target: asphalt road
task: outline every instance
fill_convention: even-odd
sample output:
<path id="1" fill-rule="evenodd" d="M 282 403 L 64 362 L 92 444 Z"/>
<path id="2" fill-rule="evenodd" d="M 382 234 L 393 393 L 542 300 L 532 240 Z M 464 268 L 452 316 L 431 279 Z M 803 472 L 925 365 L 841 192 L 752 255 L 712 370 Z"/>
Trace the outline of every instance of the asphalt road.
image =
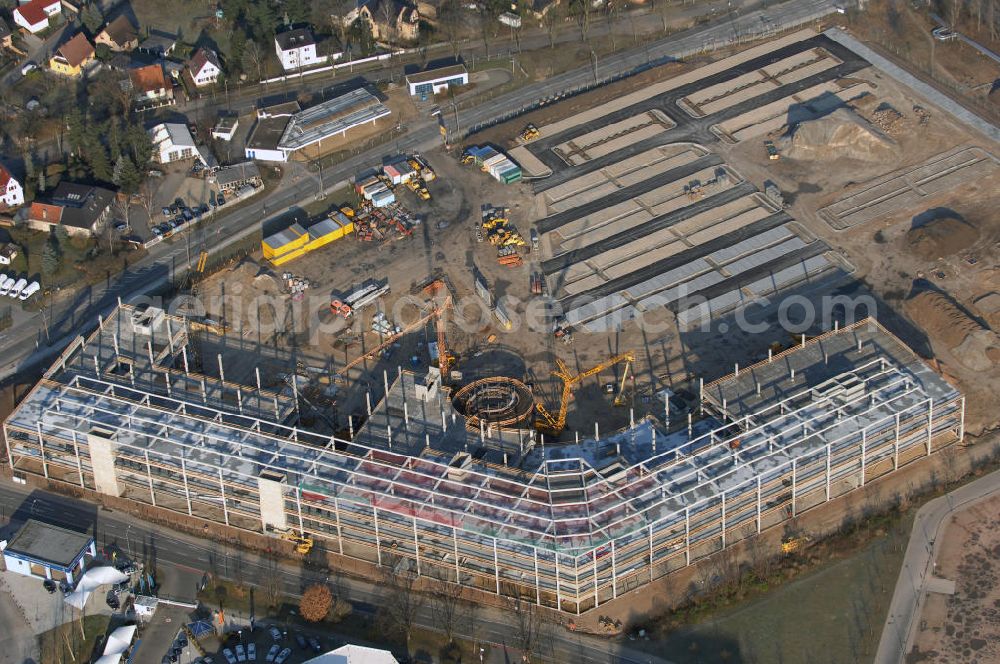
<path id="1" fill-rule="evenodd" d="M 996 471 L 961 487 L 924 505 L 916 515 L 900 573 L 891 602 L 875 659 L 873 664 L 900 664 L 911 647 L 915 624 L 920 615 L 925 594 L 925 584 L 932 572 L 932 567 L 937 557 L 940 536 L 949 517 L 956 512 L 964 510 L 1000 491 L 1000 471 Z"/>
<path id="2" fill-rule="evenodd" d="M 190 250 L 184 237 L 152 247 L 150 254 L 102 287 L 90 287 L 69 300 L 61 300 L 48 315 L 48 335 L 41 334 L 43 318 L 41 313 L 17 322 L 0 337 L 5 361 L 0 367 L 0 380 L 25 370 L 57 354 L 61 348 L 95 321 L 98 315 L 114 307 L 118 296 L 127 301 L 156 290 L 184 271 Z M 794 0 L 762 10 L 717 20 L 644 46 L 606 58 L 597 65 L 598 76 L 628 71 L 652 62 L 656 62 L 774 30 L 785 24 L 796 25 L 809 17 L 834 10 L 832 0 Z M 191 247 L 200 247 L 203 242 L 216 252 L 254 232 L 270 212 L 285 211 L 289 206 L 310 202 L 318 191 L 317 181 L 308 176 L 283 185 L 265 198 L 252 201 L 239 210 L 192 230 Z M 462 127 L 496 121 L 564 91 L 592 83 L 594 71 L 590 66 L 584 66 L 502 95 L 477 107 L 458 112 Z M 439 145 L 441 140 L 435 120 L 423 118 L 407 127 L 406 133 L 397 140 L 349 158 L 324 173 L 325 191 L 331 191 L 339 187 L 358 171 L 382 160 L 383 156 L 401 152 L 425 151 Z"/>
<path id="3" fill-rule="evenodd" d="M 126 551 L 132 551 L 137 559 L 155 559 L 158 570 L 176 566 L 187 571 L 201 573 L 213 570 L 224 578 L 233 579 L 236 574 L 237 557 L 227 544 L 186 535 L 81 501 L 37 490 L 0 480 L 0 521 L 11 519 L 18 524 L 31 517 L 79 530 L 92 528 L 99 547 L 113 542 Z M 628 664 L 670 664 L 666 660 L 629 649 L 619 642 L 573 633 L 552 624 L 548 631 L 546 655 L 555 661 L 564 662 Z M 329 576 L 328 572 L 310 570 L 284 563 L 276 570 L 253 555 L 241 554 L 238 558 L 242 577 L 247 584 L 258 585 L 258 580 L 276 572 L 280 577 L 283 593 L 297 597 L 303 588 L 313 582 L 324 582 Z M 474 633 L 461 635 L 511 649 L 513 629 L 506 612 L 481 606 L 476 612 Z M 371 614 L 384 600 L 384 594 L 375 584 L 354 578 L 339 577 L 334 580 L 359 612 Z M 417 624 L 437 630 L 440 621 L 433 606 L 426 606 L 419 612 Z"/>

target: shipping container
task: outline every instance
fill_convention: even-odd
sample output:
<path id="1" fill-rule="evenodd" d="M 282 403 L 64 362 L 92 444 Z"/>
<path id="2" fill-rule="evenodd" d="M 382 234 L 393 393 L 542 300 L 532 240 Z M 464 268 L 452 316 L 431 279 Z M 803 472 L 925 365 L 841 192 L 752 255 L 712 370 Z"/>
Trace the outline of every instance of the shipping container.
<path id="1" fill-rule="evenodd" d="M 397 201 L 393 192 L 388 190 L 384 190 L 372 195 L 371 200 L 375 207 L 385 207 Z"/>
<path id="2" fill-rule="evenodd" d="M 488 285 L 484 278 L 478 276 L 475 280 L 475 289 L 478 295 L 481 297 L 488 307 L 492 305 L 492 294 L 489 290 Z"/>
<path id="3" fill-rule="evenodd" d="M 262 242 L 262 249 L 264 258 L 270 260 L 300 248 L 308 242 L 310 238 L 305 229 L 300 224 L 296 223 L 288 228 L 264 239 Z"/>
<path id="4" fill-rule="evenodd" d="M 389 191 L 388 185 L 380 181 L 377 181 L 364 187 L 361 193 L 364 198 L 368 200 L 373 200 L 374 196 L 381 194 L 382 192 Z"/>

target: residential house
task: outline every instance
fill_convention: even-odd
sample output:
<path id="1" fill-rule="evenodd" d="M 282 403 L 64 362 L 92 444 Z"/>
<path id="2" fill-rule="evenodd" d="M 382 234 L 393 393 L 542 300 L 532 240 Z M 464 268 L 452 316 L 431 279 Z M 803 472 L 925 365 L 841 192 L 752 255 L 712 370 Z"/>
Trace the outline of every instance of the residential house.
<path id="1" fill-rule="evenodd" d="M 419 38 L 419 30 L 420 14 L 417 8 L 400 0 L 369 0 L 358 9 L 358 18 L 368 25 L 373 38 L 378 41 L 414 41 Z"/>
<path id="2" fill-rule="evenodd" d="M 17 7 L 12 12 L 15 24 L 27 30 L 33 35 L 43 31 L 49 27 L 49 21 L 50 17 L 61 13 L 61 5 L 60 0 L 33 0 Z"/>
<path id="3" fill-rule="evenodd" d="M 17 244 L 10 242 L 0 247 L 0 265 L 10 265 L 17 256 L 19 254 L 20 248 Z"/>
<path id="4" fill-rule="evenodd" d="M 448 66 L 432 68 L 406 76 L 409 95 L 424 97 L 442 92 L 452 86 L 460 86 L 469 84 L 468 72 L 463 64 L 456 64 Z"/>
<path id="5" fill-rule="evenodd" d="M 161 123 L 151 128 L 149 132 L 154 152 L 153 157 L 158 162 L 164 164 L 187 159 L 194 158 L 205 163 L 189 130 L 185 125 L 176 123 Z"/>
<path id="6" fill-rule="evenodd" d="M 68 76 L 75 77 L 79 76 L 84 68 L 94 61 L 95 49 L 83 33 L 79 32 L 59 47 L 49 61 L 49 67 L 53 72 Z"/>
<path id="7" fill-rule="evenodd" d="M 308 28 L 297 28 L 275 34 L 275 47 L 276 53 L 285 71 L 295 71 L 323 64 L 328 60 L 326 55 L 321 56 L 317 54 L 317 44 L 313 34 Z M 342 54 L 338 53 L 334 56 L 334 60 Z"/>
<path id="8" fill-rule="evenodd" d="M 165 57 L 171 54 L 176 47 L 177 37 L 169 33 L 153 29 L 149 30 L 149 34 L 139 43 L 137 50 L 156 57 Z"/>
<path id="9" fill-rule="evenodd" d="M 63 181 L 59 184 L 46 202 L 38 201 L 31 204 L 26 225 L 35 230 L 48 231 L 58 225 L 63 226 L 70 235 L 90 235 L 100 233 L 111 214 L 111 208 L 115 195 L 114 191 L 91 185 Z"/>
<path id="10" fill-rule="evenodd" d="M 12 33 L 6 21 L 2 18 L 0 18 L 0 48 L 10 49 L 14 48 L 13 44 Z"/>
<path id="11" fill-rule="evenodd" d="M 24 194 L 22 184 L 4 166 L 0 165 L 0 208 L 4 207 L 9 208 L 17 207 L 24 204 Z"/>
<path id="12" fill-rule="evenodd" d="M 197 87 L 205 87 L 216 83 L 221 72 L 221 65 L 215 53 L 207 48 L 200 48 L 188 62 L 188 71 L 194 83 Z"/>
<path id="13" fill-rule="evenodd" d="M 153 103 L 168 101 L 173 99 L 173 90 L 171 85 L 167 82 L 162 65 L 159 62 L 135 69 L 129 70 L 129 81 L 138 107 Z"/>
<path id="14" fill-rule="evenodd" d="M 126 15 L 122 15 L 109 23 L 95 38 L 95 45 L 103 44 L 107 45 L 109 49 L 115 52 L 131 51 L 139 46 L 138 32 Z"/>

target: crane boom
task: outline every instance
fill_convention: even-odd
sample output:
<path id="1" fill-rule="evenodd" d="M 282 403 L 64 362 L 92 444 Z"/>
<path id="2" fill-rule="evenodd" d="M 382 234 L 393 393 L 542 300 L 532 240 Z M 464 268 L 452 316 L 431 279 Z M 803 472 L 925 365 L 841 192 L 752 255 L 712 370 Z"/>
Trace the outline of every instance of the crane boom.
<path id="1" fill-rule="evenodd" d="M 563 384 L 560 400 L 560 408 L 554 418 L 540 403 L 536 404 L 538 412 L 542 415 L 542 419 L 536 421 L 536 429 L 557 436 L 561 433 L 565 426 L 569 399 L 573 387 L 585 379 L 595 375 L 608 368 L 624 361 L 631 364 L 634 360 L 634 353 L 626 352 L 612 357 L 587 370 L 572 375 L 569 369 L 560 359 L 556 358 L 557 370 L 552 370 L 552 375 L 562 380 Z"/>

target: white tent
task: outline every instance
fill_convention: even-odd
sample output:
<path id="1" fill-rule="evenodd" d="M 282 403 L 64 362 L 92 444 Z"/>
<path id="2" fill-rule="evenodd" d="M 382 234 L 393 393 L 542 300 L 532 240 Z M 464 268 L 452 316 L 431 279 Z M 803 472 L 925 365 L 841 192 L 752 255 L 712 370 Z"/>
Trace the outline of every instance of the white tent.
<path id="1" fill-rule="evenodd" d="M 65 601 L 76 608 L 81 609 L 85 606 L 92 592 L 101 586 L 117 584 L 128 579 L 128 575 L 110 566 L 105 566 L 88 569 L 81 578 L 74 591 L 65 597 Z"/>
<path id="2" fill-rule="evenodd" d="M 131 645 L 136 631 L 136 625 L 127 625 L 115 629 L 108 637 L 102 657 L 97 660 L 95 664 L 119 664 L 123 655 Z"/>
<path id="3" fill-rule="evenodd" d="M 314 658 L 308 660 L 302 664 L 398 664 L 398 660 L 394 658 L 390 651 L 371 648 L 355 645 L 346 645 Z"/>

